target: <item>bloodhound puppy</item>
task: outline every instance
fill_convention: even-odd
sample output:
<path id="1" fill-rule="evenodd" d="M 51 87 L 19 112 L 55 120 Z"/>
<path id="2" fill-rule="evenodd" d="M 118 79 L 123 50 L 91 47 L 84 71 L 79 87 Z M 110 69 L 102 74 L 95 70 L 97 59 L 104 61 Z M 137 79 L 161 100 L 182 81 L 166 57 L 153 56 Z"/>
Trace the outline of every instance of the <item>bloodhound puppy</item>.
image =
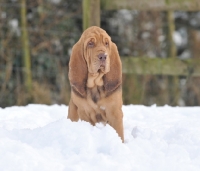
<path id="1" fill-rule="evenodd" d="M 116 45 L 112 42 L 110 36 L 102 29 L 96 26 L 92 26 L 83 32 L 82 36 L 77 43 L 73 46 L 69 64 L 69 79 L 71 87 L 71 98 L 69 103 L 68 118 L 74 121 L 82 120 L 87 121 L 94 125 L 98 122 L 108 123 L 113 127 L 124 142 L 123 126 L 122 99 L 122 67 L 121 62 Z"/>

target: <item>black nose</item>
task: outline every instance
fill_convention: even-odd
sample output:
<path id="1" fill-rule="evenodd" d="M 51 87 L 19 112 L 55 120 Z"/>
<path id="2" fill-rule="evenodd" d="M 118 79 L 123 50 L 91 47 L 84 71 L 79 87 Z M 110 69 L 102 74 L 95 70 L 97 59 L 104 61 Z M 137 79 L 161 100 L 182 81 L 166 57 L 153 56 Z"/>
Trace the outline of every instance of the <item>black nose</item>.
<path id="1" fill-rule="evenodd" d="M 107 54 L 103 53 L 100 53 L 98 56 L 98 57 L 100 60 L 101 61 L 105 61 L 107 57 Z"/>

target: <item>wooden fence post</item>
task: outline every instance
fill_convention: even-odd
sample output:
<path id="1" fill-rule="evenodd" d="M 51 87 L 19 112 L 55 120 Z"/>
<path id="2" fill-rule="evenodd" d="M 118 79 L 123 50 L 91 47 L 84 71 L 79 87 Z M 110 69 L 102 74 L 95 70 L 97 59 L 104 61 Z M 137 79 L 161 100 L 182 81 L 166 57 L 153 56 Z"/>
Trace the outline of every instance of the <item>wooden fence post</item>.
<path id="1" fill-rule="evenodd" d="M 82 1 L 83 13 L 83 30 L 84 30 L 91 26 L 100 26 L 100 0 L 84 0 Z"/>
<path id="2" fill-rule="evenodd" d="M 29 44 L 29 40 L 27 27 L 26 14 L 26 0 L 21 0 L 21 24 L 22 40 L 22 46 L 23 54 L 24 68 L 24 75 L 25 87 L 29 94 L 31 92 L 32 88 L 32 84 L 31 67 L 30 51 Z"/>
<path id="3" fill-rule="evenodd" d="M 176 54 L 177 52 L 175 43 L 173 39 L 173 35 L 175 30 L 174 16 L 174 12 L 170 10 L 167 11 L 168 28 L 168 44 L 169 48 L 168 51 L 168 56 L 171 58 L 176 58 L 177 54 Z M 169 103 L 172 105 L 178 105 L 178 101 L 180 97 L 179 82 L 179 78 L 176 76 L 172 77 L 169 77 L 169 83 L 168 81 L 169 91 Z"/>
<path id="4" fill-rule="evenodd" d="M 173 36 L 175 29 L 174 16 L 174 12 L 170 10 L 167 11 L 168 28 L 168 38 L 169 46 L 168 44 L 169 48 L 169 54 L 168 52 L 169 57 L 175 58 L 176 56 L 176 50 L 177 52 L 176 47 L 174 40 L 173 41 Z"/>

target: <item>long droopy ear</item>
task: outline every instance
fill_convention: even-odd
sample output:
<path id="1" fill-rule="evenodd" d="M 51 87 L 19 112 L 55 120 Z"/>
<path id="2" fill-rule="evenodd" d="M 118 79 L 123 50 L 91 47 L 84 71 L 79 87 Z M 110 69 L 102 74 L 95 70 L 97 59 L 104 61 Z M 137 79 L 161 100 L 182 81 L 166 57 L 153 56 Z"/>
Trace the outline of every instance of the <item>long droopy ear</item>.
<path id="1" fill-rule="evenodd" d="M 83 46 L 80 40 L 73 46 L 72 51 L 72 53 L 70 58 L 69 67 L 69 74 L 68 74 L 71 87 L 73 91 L 82 97 L 86 97 L 86 86 L 88 71 L 86 62 L 84 58 L 83 47 Z"/>
<path id="2" fill-rule="evenodd" d="M 106 95 L 113 94 L 111 93 L 117 89 L 117 88 L 121 86 L 122 82 L 122 66 L 120 58 L 117 47 L 113 42 L 111 45 L 110 62 L 110 71 L 106 74 L 105 74 L 103 78 L 104 82 L 104 86 L 106 93 Z"/>

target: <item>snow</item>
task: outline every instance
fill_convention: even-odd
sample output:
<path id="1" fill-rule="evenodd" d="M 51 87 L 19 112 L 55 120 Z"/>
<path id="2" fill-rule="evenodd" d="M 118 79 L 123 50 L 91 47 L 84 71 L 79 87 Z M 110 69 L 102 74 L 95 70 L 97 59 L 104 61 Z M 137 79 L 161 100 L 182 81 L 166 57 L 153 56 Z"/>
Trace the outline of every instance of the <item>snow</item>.
<path id="1" fill-rule="evenodd" d="M 20 36 L 19 24 L 17 19 L 12 19 L 9 21 L 9 25 L 10 27 L 12 32 L 14 33 L 18 36 Z"/>
<path id="2" fill-rule="evenodd" d="M 177 31 L 176 30 L 173 34 L 173 39 L 176 45 L 178 46 L 182 46 L 182 42 L 183 42 L 181 34 Z"/>
<path id="3" fill-rule="evenodd" d="M 158 107 L 155 105 L 148 107 L 140 105 L 133 105 L 123 106 L 124 118 L 124 123 L 125 143 L 123 144 L 114 129 L 108 125 L 99 124 L 93 127 L 89 123 L 81 121 L 77 122 L 72 122 L 66 118 L 68 107 L 64 105 L 54 105 L 50 106 L 42 105 L 30 105 L 23 107 L 9 107 L 4 109 L 0 108 L 0 171 L 34 171 L 38 170 L 49 171 L 103 171 L 162 171 L 200 171 L 200 107 L 172 107 L 168 106 Z"/>
<path id="4" fill-rule="evenodd" d="M 55 4 L 58 4 L 62 1 L 60 0 L 50 0 L 51 2 Z"/>

